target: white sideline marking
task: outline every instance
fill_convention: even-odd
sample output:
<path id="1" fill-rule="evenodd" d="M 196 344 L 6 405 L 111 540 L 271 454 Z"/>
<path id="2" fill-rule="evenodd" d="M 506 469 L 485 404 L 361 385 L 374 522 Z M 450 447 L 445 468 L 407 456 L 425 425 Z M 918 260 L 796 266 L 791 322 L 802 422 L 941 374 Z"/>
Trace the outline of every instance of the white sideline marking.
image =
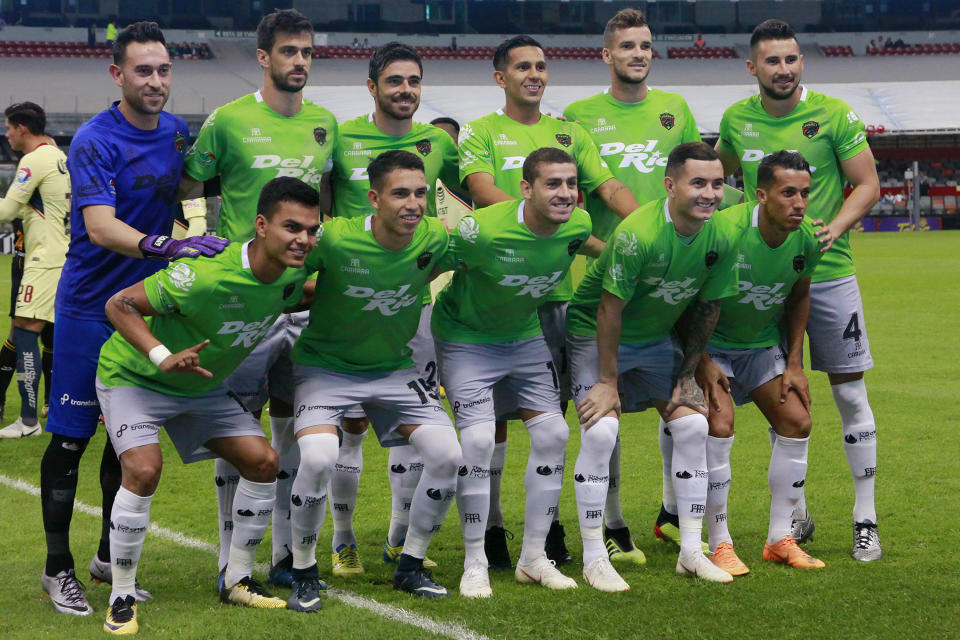
<path id="1" fill-rule="evenodd" d="M 442 635 L 457 640 L 491 640 L 490 638 L 454 623 L 439 622 L 421 615 L 340 589 L 331 589 L 326 592 L 350 606 L 372 612 L 382 617 L 414 626 L 438 635 Z M 202 540 L 188 536 L 176 531 L 151 523 L 149 533 L 171 541 L 179 545 L 215 554 L 218 554 L 218 547 Z M 0 473 L 0 484 L 31 495 L 39 497 L 41 489 L 22 480 L 10 477 Z M 91 516 L 101 517 L 101 507 L 90 506 L 76 499 L 75 510 Z M 257 568 L 264 571 L 267 567 L 263 563 L 258 563 Z"/>

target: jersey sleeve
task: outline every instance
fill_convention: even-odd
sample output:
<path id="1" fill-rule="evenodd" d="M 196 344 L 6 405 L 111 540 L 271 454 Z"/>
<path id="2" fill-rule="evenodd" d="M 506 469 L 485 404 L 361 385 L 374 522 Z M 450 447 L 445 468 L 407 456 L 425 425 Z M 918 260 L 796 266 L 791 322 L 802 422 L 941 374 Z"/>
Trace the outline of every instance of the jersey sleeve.
<path id="1" fill-rule="evenodd" d="M 458 150 L 459 166 L 458 184 L 462 184 L 469 175 L 476 173 L 487 173 L 494 176 L 494 167 L 492 161 L 492 150 L 489 141 L 489 135 L 486 128 L 474 121 L 464 125 L 459 136 L 459 146 Z"/>
<path id="2" fill-rule="evenodd" d="M 33 163 L 30 158 L 30 153 L 21 158 L 18 164 L 15 176 L 8 189 L 6 199 L 23 204 L 27 203 L 43 178 L 41 167 L 37 166 L 31 166 Z"/>
<path id="3" fill-rule="evenodd" d="M 315 246 L 308 255 L 305 261 L 304 266 L 307 273 L 314 273 L 322 271 L 324 268 L 323 257 L 329 241 L 329 229 L 330 221 L 320 224 L 318 232 L 318 238 Z"/>
<path id="4" fill-rule="evenodd" d="M 682 108 L 684 120 L 684 128 L 682 134 L 682 142 L 698 142 L 702 140 L 697 126 L 696 121 L 685 100 L 682 100 Z"/>
<path id="5" fill-rule="evenodd" d="M 731 132 L 729 118 L 730 109 L 727 109 L 723 114 L 719 127 L 719 151 L 734 155 L 737 153 L 733 145 L 730 130 Z"/>
<path id="6" fill-rule="evenodd" d="M 191 300 L 204 301 L 216 285 L 216 278 L 205 277 L 197 271 L 199 266 L 202 270 L 208 259 L 203 258 L 194 258 L 187 260 L 175 261 L 166 268 L 150 276 L 144 280 L 145 292 L 150 303 L 159 314 L 165 315 L 175 313 L 188 314 Z"/>
<path id="7" fill-rule="evenodd" d="M 575 123 L 570 123 L 574 128 L 575 145 L 574 154 L 578 170 L 578 178 L 581 190 L 585 193 L 591 193 L 598 187 L 612 178 L 613 174 L 600 156 L 597 148 L 583 127 Z"/>
<path id="8" fill-rule="evenodd" d="M 480 247 L 480 222 L 470 213 L 462 217 L 456 228 L 450 233 L 448 249 L 437 266 L 444 270 L 458 270 L 462 271 L 474 268 L 478 258 L 483 253 Z"/>
<path id="9" fill-rule="evenodd" d="M 618 229 L 612 247 L 609 251 L 609 259 L 606 265 L 606 270 L 603 274 L 603 289 L 625 301 L 631 300 L 640 279 L 646 259 L 646 247 L 640 244 L 635 233 L 628 229 Z"/>
<path id="10" fill-rule="evenodd" d="M 116 193 L 115 182 L 116 172 L 113 161 L 113 151 L 107 144 L 93 136 L 88 131 L 83 134 L 75 137 L 69 148 L 68 167 L 72 183 L 72 197 L 78 211 L 82 211 L 83 207 L 94 205 L 104 205 L 116 207 Z"/>
<path id="11" fill-rule="evenodd" d="M 441 135 L 438 139 L 441 149 L 443 162 L 439 176 L 444 185 L 455 187 L 460 184 L 459 161 L 459 156 L 457 147 L 447 133 L 438 129 Z"/>
<path id="12" fill-rule="evenodd" d="M 854 110 L 846 103 L 842 101 L 837 101 L 836 130 L 836 136 L 833 142 L 835 153 L 840 161 L 850 159 L 869 147 L 865 132 L 865 125 Z"/>
<path id="13" fill-rule="evenodd" d="M 218 129 L 215 123 L 219 108 L 210 114 L 202 126 L 195 142 L 186 155 L 184 163 L 184 172 L 194 179 L 200 181 L 208 180 L 219 174 L 219 161 L 221 150 L 218 141 Z"/>
<path id="14" fill-rule="evenodd" d="M 815 235 L 815 230 L 811 227 L 802 229 L 805 234 L 805 253 L 806 257 L 804 270 L 800 274 L 799 278 L 807 278 L 812 277 L 823 255 L 820 251 L 820 245 Z"/>

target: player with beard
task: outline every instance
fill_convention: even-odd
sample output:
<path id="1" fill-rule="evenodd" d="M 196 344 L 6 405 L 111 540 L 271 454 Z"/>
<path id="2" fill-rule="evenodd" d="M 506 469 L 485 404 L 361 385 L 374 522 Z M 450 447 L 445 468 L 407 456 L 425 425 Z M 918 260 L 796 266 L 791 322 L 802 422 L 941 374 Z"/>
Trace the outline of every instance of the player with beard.
<path id="1" fill-rule="evenodd" d="M 496 50 L 493 60 L 495 83 L 504 90 L 505 102 L 503 109 L 463 125 L 460 135 L 460 178 L 477 208 L 521 198 L 522 165 L 527 155 L 538 148 L 551 147 L 564 149 L 577 163 L 579 188 L 586 194 L 593 194 L 620 217 L 625 217 L 638 207 L 637 200 L 621 182 L 612 176 L 583 127 L 576 123 L 559 120 L 541 113 L 540 106 L 548 80 L 547 63 L 541 45 L 530 36 L 520 35 L 503 42 Z M 491 466 L 491 505 L 488 526 L 486 553 L 492 569 L 512 569 L 500 505 L 500 486 L 505 458 L 507 434 L 505 417 L 512 413 L 516 406 L 500 406 L 498 410 L 496 445 Z M 561 284 L 548 295 L 538 311 L 546 340 L 560 377 L 564 403 L 568 399 L 569 389 L 565 349 L 564 317 L 567 303 L 573 293 L 572 280 L 568 275 Z M 556 519 L 547 538 L 547 556 L 560 565 L 572 560 L 564 544 L 564 530 Z M 596 257 L 602 249 L 604 243 L 592 236 L 579 252 Z"/>
<path id="2" fill-rule="evenodd" d="M 337 133 L 337 123 L 329 110 L 302 98 L 312 61 L 312 23 L 296 10 L 288 9 L 265 15 L 257 28 L 257 59 L 263 70 L 263 88 L 218 108 L 208 117 L 186 159 L 181 191 L 183 197 L 198 189 L 196 183 L 220 176 L 222 203 L 216 232 L 233 241 L 247 241 L 253 237 L 257 200 L 264 184 L 278 176 L 296 177 L 319 190 L 323 174 L 330 169 L 330 159 Z M 299 461 L 297 447 L 293 445 L 292 391 L 290 349 L 308 319 L 306 313 L 281 315 L 267 336 L 226 382 L 257 415 L 269 397 L 270 403 L 271 443 L 280 456 L 273 535 L 271 583 L 290 584 L 289 495 Z M 230 507 L 240 475 L 234 467 L 219 457 L 214 465 L 219 511 L 220 553 L 218 568 L 224 568 L 229 553 L 232 523 Z"/>
<path id="3" fill-rule="evenodd" d="M 366 84 L 374 103 L 374 112 L 341 123 L 333 155 L 333 168 L 330 176 L 333 198 L 332 214 L 337 217 L 352 218 L 369 215 L 371 206 L 368 196 L 370 188 L 367 167 L 371 160 L 386 151 L 401 150 L 415 154 L 423 160 L 427 184 L 432 187 L 440 180 L 453 185 L 458 181 L 458 160 L 456 146 L 448 134 L 436 127 L 413 121 L 413 117 L 419 107 L 423 69 L 420 57 L 412 47 L 398 42 L 390 42 L 376 49 L 370 57 Z M 332 540 L 332 567 L 334 575 L 345 576 L 364 573 L 352 525 L 363 462 L 362 445 L 369 424 L 357 408 L 347 412 L 341 427 L 342 437 L 338 459 L 330 484 L 330 506 L 334 529 Z M 385 562 L 395 562 L 402 551 L 413 493 L 423 469 L 423 462 L 410 444 L 390 448 L 388 472 L 392 493 L 392 515 L 382 555 Z M 425 295 L 418 332 L 411 345 L 415 364 L 430 387 L 436 387 L 436 354 L 430 330 L 430 321 L 433 305 L 428 291 Z M 426 216 L 436 217 L 436 198 L 428 192 Z M 424 565 L 431 569 L 435 564 L 427 558 Z"/>
<path id="4" fill-rule="evenodd" d="M 827 372 L 842 424 L 842 439 L 855 490 L 853 514 L 853 557 L 861 562 L 881 558 L 874 493 L 877 464 L 876 426 L 864 382 L 864 372 L 873 365 L 860 293 L 849 240 L 849 231 L 879 200 L 879 181 L 873 156 L 866 138 L 864 124 L 847 103 L 800 86 L 804 63 L 795 34 L 787 23 L 773 18 L 757 26 L 751 37 L 751 55 L 746 68 L 757 79 L 760 94 L 731 105 L 723 115 L 717 147 L 727 175 L 742 167 L 746 198 L 755 199 L 758 165 L 764 156 L 782 149 L 798 150 L 810 164 L 813 175 L 810 202 L 819 219 L 818 235 L 824 255 L 812 279 L 808 328 L 812 369 Z M 795 514 L 794 536 L 803 542 L 813 534 L 813 523 L 802 497 Z M 851 193 L 844 199 L 845 180 L 853 186 Z"/>
<path id="5" fill-rule="evenodd" d="M 668 154 L 677 144 L 701 140 L 697 126 L 683 96 L 649 88 L 647 82 L 653 59 L 652 33 L 643 13 L 635 9 L 623 9 L 610 19 L 605 28 L 602 56 L 609 69 L 610 88 L 602 93 L 570 104 L 564 112 L 566 119 L 580 123 L 588 133 L 615 177 L 628 187 L 641 203 L 662 198 L 666 193 L 663 180 Z M 605 542 L 611 561 L 645 563 L 645 556 L 633 543 L 620 503 L 620 443 L 618 439 L 611 460 L 609 487 L 605 509 Z M 606 242 L 621 219 L 593 194 L 585 194 L 585 207 L 591 214 L 594 235 Z M 676 506 L 669 477 L 665 475 L 663 506 L 655 528 L 656 535 L 679 545 Z M 660 447 L 665 457 L 665 469 L 669 469 L 670 447 Z M 666 439 L 662 423 L 659 428 L 660 440 Z"/>

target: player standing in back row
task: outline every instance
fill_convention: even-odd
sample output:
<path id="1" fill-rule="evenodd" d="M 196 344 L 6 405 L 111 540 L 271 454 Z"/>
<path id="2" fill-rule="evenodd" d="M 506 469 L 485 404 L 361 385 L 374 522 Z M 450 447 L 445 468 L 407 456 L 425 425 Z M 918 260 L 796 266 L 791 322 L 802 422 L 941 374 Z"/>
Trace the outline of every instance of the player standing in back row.
<path id="1" fill-rule="evenodd" d="M 863 309 L 849 242 L 849 231 L 879 199 L 879 180 L 862 121 L 847 103 L 800 86 L 804 62 L 794 33 L 787 23 L 773 18 L 758 25 L 751 36 L 751 56 L 746 69 L 756 77 L 761 93 L 730 106 L 722 117 L 717 148 L 727 176 L 742 166 L 746 198 L 755 199 L 757 167 L 765 155 L 784 149 L 799 151 L 810 164 L 813 177 L 809 203 L 824 222 L 817 233 L 825 253 L 813 277 L 807 333 L 810 339 L 811 367 L 827 372 L 842 424 L 842 436 L 856 496 L 853 512 L 853 557 L 863 562 L 881 558 L 874 493 L 876 468 L 876 427 L 863 378 L 864 371 L 872 367 Z M 795 516 L 794 536 L 803 541 L 813 533 L 813 522 L 802 499 Z M 854 187 L 844 200 L 844 180 Z"/>

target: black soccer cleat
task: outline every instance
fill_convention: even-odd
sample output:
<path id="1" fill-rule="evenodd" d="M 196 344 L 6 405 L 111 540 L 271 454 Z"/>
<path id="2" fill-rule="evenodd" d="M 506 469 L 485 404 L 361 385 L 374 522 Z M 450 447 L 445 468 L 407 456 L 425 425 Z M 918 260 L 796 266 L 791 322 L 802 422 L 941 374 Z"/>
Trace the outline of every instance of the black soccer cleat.
<path id="1" fill-rule="evenodd" d="M 394 588 L 408 593 L 429 599 L 446 597 L 450 594 L 447 589 L 432 580 L 430 572 L 421 566 L 410 570 L 402 570 L 398 568 L 395 572 L 393 582 Z"/>
<path id="2" fill-rule="evenodd" d="M 499 570 L 513 570 L 514 567 L 512 563 L 507 545 L 507 538 L 514 539 L 514 534 L 502 527 L 494 526 L 489 528 L 485 531 L 484 548 L 488 563 L 490 569 Z"/>
<path id="3" fill-rule="evenodd" d="M 573 558 L 565 545 L 565 533 L 563 525 L 558 521 L 552 521 L 545 543 L 545 551 L 548 559 L 553 561 L 556 566 L 562 566 L 573 562 Z"/>

